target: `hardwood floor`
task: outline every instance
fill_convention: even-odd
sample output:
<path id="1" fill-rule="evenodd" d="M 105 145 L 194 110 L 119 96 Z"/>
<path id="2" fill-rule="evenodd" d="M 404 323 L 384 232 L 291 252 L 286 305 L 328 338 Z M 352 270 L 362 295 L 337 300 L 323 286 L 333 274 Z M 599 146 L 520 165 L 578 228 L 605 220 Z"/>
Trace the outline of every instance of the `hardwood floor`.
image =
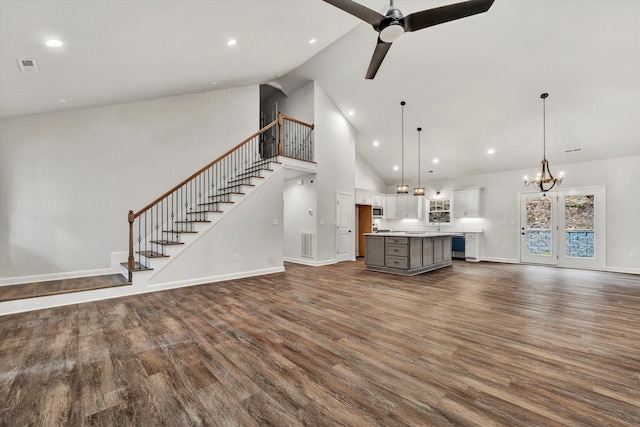
<path id="1" fill-rule="evenodd" d="M 5 286 L 0 286 L 0 301 L 7 301 L 53 295 L 78 292 L 121 286 L 130 285 L 126 278 L 121 274 L 111 274 L 99 276 L 78 278 L 64 279 Z"/>
<path id="2" fill-rule="evenodd" d="M 219 426 L 410 426 L 640 426 L 640 276 L 506 264 L 454 262 L 453 266 L 412 278 L 365 271 L 361 260 L 321 268 L 287 264 L 285 273 L 192 287 L 0 317 L 0 425 L 5 426 L 159 426 L 206 425 Z"/>

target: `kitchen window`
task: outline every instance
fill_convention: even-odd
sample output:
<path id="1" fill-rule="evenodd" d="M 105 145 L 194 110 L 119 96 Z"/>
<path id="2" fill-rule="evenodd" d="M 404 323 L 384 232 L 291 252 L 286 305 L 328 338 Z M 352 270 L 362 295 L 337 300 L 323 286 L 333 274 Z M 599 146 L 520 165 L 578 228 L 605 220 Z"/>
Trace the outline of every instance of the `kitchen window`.
<path id="1" fill-rule="evenodd" d="M 429 207 L 428 224 L 447 224 L 451 223 L 451 199 L 428 199 Z"/>

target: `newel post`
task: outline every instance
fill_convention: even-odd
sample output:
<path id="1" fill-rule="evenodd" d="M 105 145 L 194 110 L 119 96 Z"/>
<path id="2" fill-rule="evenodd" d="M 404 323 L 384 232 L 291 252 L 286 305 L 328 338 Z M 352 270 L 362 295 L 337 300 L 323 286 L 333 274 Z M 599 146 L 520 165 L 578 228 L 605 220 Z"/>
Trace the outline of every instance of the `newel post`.
<path id="1" fill-rule="evenodd" d="M 129 272 L 129 276 L 131 277 L 131 273 L 134 269 L 135 262 L 133 252 L 133 226 L 135 219 L 134 212 L 130 210 L 128 215 L 129 229 L 129 249 L 128 264 L 127 262 Z"/>
<path id="2" fill-rule="evenodd" d="M 283 151 L 282 142 L 282 132 L 283 118 L 283 114 L 279 112 L 278 115 L 278 155 L 282 157 L 282 149 Z"/>

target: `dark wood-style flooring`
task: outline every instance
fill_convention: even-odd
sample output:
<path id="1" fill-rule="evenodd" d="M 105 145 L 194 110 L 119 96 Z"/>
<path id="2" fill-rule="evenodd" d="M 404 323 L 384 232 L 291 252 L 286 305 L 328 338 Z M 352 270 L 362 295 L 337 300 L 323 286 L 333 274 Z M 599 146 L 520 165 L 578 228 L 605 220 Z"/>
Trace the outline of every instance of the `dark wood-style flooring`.
<path id="1" fill-rule="evenodd" d="M 413 278 L 366 272 L 361 260 L 321 268 L 287 264 L 285 273 L 185 288 L 0 317 L 0 426 L 185 426 L 189 425 L 246 426 L 640 426 L 640 276 L 507 264 L 453 262 L 453 266 Z"/>
<path id="2" fill-rule="evenodd" d="M 64 279 L 5 286 L 0 286 L 0 302 L 7 301 L 77 292 L 121 286 L 130 285 L 126 278 L 121 274 L 112 274 L 99 276 L 78 278 Z"/>

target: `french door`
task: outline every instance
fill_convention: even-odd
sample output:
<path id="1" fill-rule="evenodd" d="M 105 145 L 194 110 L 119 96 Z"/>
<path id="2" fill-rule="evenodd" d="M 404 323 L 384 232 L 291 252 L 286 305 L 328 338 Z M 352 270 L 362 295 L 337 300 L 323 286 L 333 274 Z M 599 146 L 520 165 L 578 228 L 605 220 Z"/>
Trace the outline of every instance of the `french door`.
<path id="1" fill-rule="evenodd" d="M 521 229 L 520 261 L 524 263 L 529 263 L 557 265 L 558 261 L 557 246 L 557 234 L 558 229 L 556 224 L 557 212 L 557 203 L 558 197 L 556 192 L 549 192 L 544 195 L 537 193 L 524 193 L 520 195 Z"/>
<path id="2" fill-rule="evenodd" d="M 601 270 L 605 268 L 606 252 L 605 223 L 605 187 L 595 187 L 553 192 L 548 192 L 545 196 L 540 193 L 521 193 L 520 198 L 521 225 L 520 262 L 554 265 L 565 267 Z"/>

